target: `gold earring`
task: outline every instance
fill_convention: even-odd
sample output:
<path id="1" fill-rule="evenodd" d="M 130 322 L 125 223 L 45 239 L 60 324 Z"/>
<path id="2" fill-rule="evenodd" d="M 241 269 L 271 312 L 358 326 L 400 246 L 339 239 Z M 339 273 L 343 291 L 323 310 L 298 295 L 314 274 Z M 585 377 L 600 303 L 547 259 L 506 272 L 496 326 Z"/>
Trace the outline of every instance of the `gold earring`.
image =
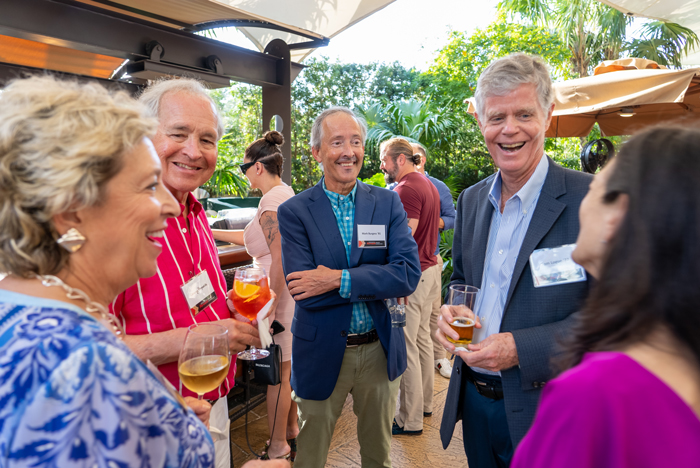
<path id="1" fill-rule="evenodd" d="M 70 253 L 74 253 L 80 249 L 86 241 L 86 238 L 75 228 L 71 228 L 63 235 L 55 242 L 62 247 Z"/>

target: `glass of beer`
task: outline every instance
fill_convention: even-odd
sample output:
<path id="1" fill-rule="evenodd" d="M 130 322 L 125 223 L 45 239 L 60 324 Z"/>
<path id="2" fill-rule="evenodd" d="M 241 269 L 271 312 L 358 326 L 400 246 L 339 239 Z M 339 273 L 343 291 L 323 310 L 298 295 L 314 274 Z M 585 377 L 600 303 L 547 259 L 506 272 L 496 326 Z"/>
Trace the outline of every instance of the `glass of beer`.
<path id="1" fill-rule="evenodd" d="M 271 295 L 268 278 L 263 267 L 251 267 L 240 269 L 235 272 L 233 288 L 228 292 L 228 296 L 237 312 L 252 321 L 256 319 L 259 312 L 271 300 Z M 245 360 L 257 360 L 269 356 L 269 351 L 257 349 L 252 345 L 250 349 L 238 353 L 239 358 Z"/>
<path id="2" fill-rule="evenodd" d="M 217 324 L 203 323 L 193 325 L 189 327 L 178 361 L 178 370 L 181 381 L 186 388 L 198 394 L 198 398 L 202 399 L 203 395 L 218 388 L 227 376 L 230 365 L 227 328 Z"/>
<path id="3" fill-rule="evenodd" d="M 449 324 L 452 329 L 458 333 L 459 337 L 456 341 L 451 337 L 446 335 L 445 338 L 452 343 L 462 346 L 472 343 L 475 325 L 478 318 L 473 312 L 477 294 L 480 290 L 474 286 L 464 285 L 450 285 L 447 304 L 453 306 L 452 311 L 454 318 L 453 322 Z"/>

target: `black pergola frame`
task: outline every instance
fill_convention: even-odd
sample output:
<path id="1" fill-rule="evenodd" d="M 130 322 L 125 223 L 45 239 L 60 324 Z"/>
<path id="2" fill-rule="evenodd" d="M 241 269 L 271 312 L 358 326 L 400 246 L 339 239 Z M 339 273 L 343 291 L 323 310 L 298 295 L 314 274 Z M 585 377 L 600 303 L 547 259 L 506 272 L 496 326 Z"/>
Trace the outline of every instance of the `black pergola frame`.
<path id="1" fill-rule="evenodd" d="M 287 144 L 283 146 L 284 164 L 283 180 L 291 184 L 291 82 L 302 66 L 291 62 L 289 45 L 278 39 L 271 41 L 263 53 L 231 45 L 192 33 L 205 25 L 192 25 L 184 31 L 98 7 L 70 0 L 0 0 L 0 34 L 4 35 L 77 50 L 126 59 L 136 69 L 148 70 L 152 73 L 192 76 L 221 87 L 227 79 L 262 86 L 262 107 L 263 131 L 269 130 L 273 116 L 279 116 L 283 124 L 281 131 Z M 35 73 L 39 70 L 8 63 L 0 63 L 0 88 L 9 79 L 21 76 L 25 73 Z M 123 87 L 134 94 L 146 81 L 135 79 L 131 83 L 120 80 L 118 75 L 108 81 L 87 77 L 78 78 L 97 80 L 109 86 L 114 85 Z M 318 40 L 308 35 L 315 47 L 327 44 L 327 39 Z M 163 54 L 153 54 L 153 43 L 161 46 Z M 206 25 L 211 28 L 220 26 L 225 23 L 216 21 Z M 225 20 L 228 25 L 236 24 L 237 20 Z M 238 22 L 250 26 L 257 22 Z M 262 21 L 259 26 L 266 27 Z"/>

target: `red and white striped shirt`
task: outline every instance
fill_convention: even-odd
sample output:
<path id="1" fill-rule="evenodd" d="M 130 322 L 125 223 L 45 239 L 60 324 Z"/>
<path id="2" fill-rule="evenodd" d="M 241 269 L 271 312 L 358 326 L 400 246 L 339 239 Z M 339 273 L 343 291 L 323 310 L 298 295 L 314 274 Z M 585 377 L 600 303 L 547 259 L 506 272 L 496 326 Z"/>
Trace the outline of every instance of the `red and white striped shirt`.
<path id="1" fill-rule="evenodd" d="M 168 219 L 168 227 L 162 240 L 163 250 L 157 261 L 157 274 L 149 278 L 141 279 L 134 285 L 118 296 L 110 306 L 110 310 L 121 322 L 127 335 L 141 335 L 163 332 L 179 328 L 185 328 L 195 323 L 210 322 L 231 317 L 226 301 L 226 283 L 220 267 L 217 249 L 202 206 L 190 192 L 187 201 L 189 207 L 187 221 L 182 215 Z M 205 269 L 217 295 L 217 299 L 195 316 L 191 313 L 180 287 Z M 180 383 L 177 367 L 178 363 L 174 361 L 157 367 L 184 396 L 198 396 Z M 227 378 L 218 389 L 206 394 L 204 398 L 214 400 L 226 396 L 234 384 L 235 362 L 235 355 Z"/>

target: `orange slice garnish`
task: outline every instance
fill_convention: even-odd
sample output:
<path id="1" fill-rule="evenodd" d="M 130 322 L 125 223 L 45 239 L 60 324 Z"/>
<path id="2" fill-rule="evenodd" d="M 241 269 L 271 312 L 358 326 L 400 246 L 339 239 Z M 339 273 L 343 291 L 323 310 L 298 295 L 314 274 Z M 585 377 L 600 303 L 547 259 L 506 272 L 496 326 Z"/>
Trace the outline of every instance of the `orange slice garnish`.
<path id="1" fill-rule="evenodd" d="M 234 289 L 237 296 L 244 299 L 252 296 L 258 292 L 260 288 L 260 286 L 256 284 L 236 281 L 234 284 Z"/>

